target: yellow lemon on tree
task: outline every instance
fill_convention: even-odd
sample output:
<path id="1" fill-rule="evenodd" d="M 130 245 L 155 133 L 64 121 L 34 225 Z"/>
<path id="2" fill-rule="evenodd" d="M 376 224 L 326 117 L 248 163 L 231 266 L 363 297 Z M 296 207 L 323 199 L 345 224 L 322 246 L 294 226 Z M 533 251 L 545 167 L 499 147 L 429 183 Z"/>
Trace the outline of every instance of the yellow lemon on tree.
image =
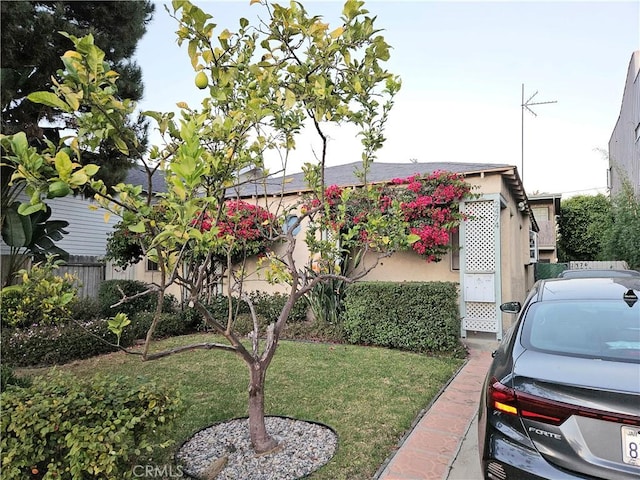
<path id="1" fill-rule="evenodd" d="M 207 76 L 203 71 L 199 71 L 196 76 L 195 79 L 195 84 L 199 89 L 203 89 L 207 87 L 208 85 L 208 80 Z"/>

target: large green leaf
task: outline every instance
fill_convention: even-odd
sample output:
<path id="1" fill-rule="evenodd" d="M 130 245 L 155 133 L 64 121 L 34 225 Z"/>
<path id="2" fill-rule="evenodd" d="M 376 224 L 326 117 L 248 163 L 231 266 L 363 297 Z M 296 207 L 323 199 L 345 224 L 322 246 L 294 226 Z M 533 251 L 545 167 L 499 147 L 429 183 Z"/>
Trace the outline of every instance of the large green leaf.
<path id="1" fill-rule="evenodd" d="M 14 202 L 8 207 L 1 232 L 3 241 L 9 246 L 18 248 L 21 247 L 25 247 L 31 243 L 32 237 L 32 225 L 30 217 L 18 214 L 19 202 Z"/>
<path id="2" fill-rule="evenodd" d="M 45 210 L 39 210 L 29 215 L 23 215 L 19 213 L 20 202 L 14 202 L 7 210 L 2 229 L 2 239 L 7 245 L 17 248 L 25 248 L 28 254 L 35 257 L 41 258 L 47 255 L 55 255 L 65 259 L 70 255 L 54 244 L 62 239 L 64 234 L 69 233 L 64 229 L 70 224 L 66 221 L 60 220 L 49 220 L 52 210 L 47 206 Z"/>
<path id="3" fill-rule="evenodd" d="M 63 259 L 68 259 L 68 253 L 55 245 L 55 242 L 61 240 L 64 234 L 69 233 L 64 229 L 70 224 L 66 221 L 60 220 L 49 220 L 52 214 L 51 210 L 48 206 L 45 211 L 41 211 L 37 212 L 31 216 L 32 226 L 33 231 L 32 238 L 32 242 L 27 246 L 32 254 L 36 256 L 43 257 L 49 255 L 59 256 Z"/>

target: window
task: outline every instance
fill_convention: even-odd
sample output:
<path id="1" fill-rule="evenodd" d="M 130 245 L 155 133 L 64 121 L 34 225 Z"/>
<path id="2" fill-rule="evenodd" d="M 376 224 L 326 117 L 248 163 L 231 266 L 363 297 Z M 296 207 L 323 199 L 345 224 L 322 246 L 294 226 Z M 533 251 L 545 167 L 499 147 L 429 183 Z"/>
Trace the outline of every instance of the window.
<path id="1" fill-rule="evenodd" d="M 283 227 L 284 233 L 287 233 L 296 223 L 299 219 L 299 217 L 295 215 L 288 215 L 286 218 L 285 223 Z M 298 224 L 292 231 L 292 235 L 295 236 L 299 233 L 300 229 L 300 224 Z"/>
<path id="2" fill-rule="evenodd" d="M 537 222 L 545 221 L 549 221 L 549 209 L 546 207 L 532 207 L 531 209 Z"/>
<path id="3" fill-rule="evenodd" d="M 538 234 L 530 229 L 529 234 L 529 255 L 530 263 L 536 263 L 538 260 Z"/>
<path id="4" fill-rule="evenodd" d="M 451 235 L 450 241 L 452 249 L 451 250 L 451 270 L 460 270 L 460 249 L 459 232 L 455 230 Z"/>
<path id="5" fill-rule="evenodd" d="M 526 315 L 522 336 L 525 347 L 548 353 L 621 361 L 638 362 L 640 351 L 640 340 L 637 333 L 637 320 L 640 313 L 640 303 L 636 302 L 630 307 L 621 300 L 586 300 L 581 298 L 574 300 L 556 300 L 539 302 L 532 304 Z"/>
<path id="6" fill-rule="evenodd" d="M 147 259 L 146 270 L 149 271 L 159 271 L 159 267 L 157 263 L 151 260 Z"/>

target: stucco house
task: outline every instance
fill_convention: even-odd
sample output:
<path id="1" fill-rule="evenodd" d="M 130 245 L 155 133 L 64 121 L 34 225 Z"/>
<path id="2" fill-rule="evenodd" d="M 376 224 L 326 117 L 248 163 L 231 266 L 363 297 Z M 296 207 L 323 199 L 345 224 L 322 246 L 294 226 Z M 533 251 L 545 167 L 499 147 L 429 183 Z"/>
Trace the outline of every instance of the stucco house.
<path id="1" fill-rule="evenodd" d="M 105 280 L 134 280 L 141 281 L 148 284 L 160 283 L 160 273 L 157 264 L 144 258 L 139 262 L 126 268 L 117 267 L 112 261 L 105 262 Z M 126 183 L 136 185 L 142 185 L 145 192 L 149 189 L 149 180 L 147 172 L 141 167 L 133 167 L 127 174 Z M 156 171 L 151 179 L 151 188 L 154 194 L 166 192 L 167 187 L 161 171 Z M 167 289 L 167 293 L 174 295 L 177 299 L 181 299 L 183 294 L 180 288 L 176 285 L 172 285 Z M 106 238 L 105 240 L 105 255 L 106 253 Z M 120 220 L 117 217 L 115 224 Z"/>
<path id="2" fill-rule="evenodd" d="M 514 319 L 501 313 L 498 306 L 505 301 L 523 300 L 534 281 L 534 265 L 538 257 L 535 239 L 539 230 L 516 167 L 503 164 L 462 163 L 373 163 L 367 177 L 369 183 L 382 183 L 416 174 L 427 174 L 436 171 L 446 171 L 462 174 L 467 182 L 476 187 L 473 191 L 478 197 L 461 205 L 460 209 L 474 218 L 462 224 L 458 235 L 453 238 L 454 246 L 461 246 L 437 263 L 429 263 L 412 251 L 395 253 L 362 279 L 372 281 L 452 281 L 460 284 L 460 309 L 462 320 L 462 337 L 466 336 L 468 331 L 491 332 L 499 339 Z M 283 203 L 294 204 L 307 189 L 303 180 L 303 174 L 299 173 L 282 178 L 273 178 L 265 183 L 244 186 L 239 195 L 246 201 L 255 201 L 272 210 Z M 353 171 L 359 164 L 354 163 L 325 168 L 325 185 L 356 186 L 361 184 Z M 295 254 L 297 264 L 302 265 L 309 261 L 309 253 L 303 240 L 303 223 Z M 266 291 L 277 290 L 256 275 L 248 278 L 252 289 Z"/>
<path id="3" fill-rule="evenodd" d="M 373 162 L 367 178 L 370 183 L 386 183 L 395 178 L 405 178 L 411 175 L 445 171 L 461 174 L 473 187 L 477 197 L 460 205 L 461 211 L 468 213 L 473 219 L 464 222 L 452 241 L 456 248 L 438 263 L 428 263 L 413 251 L 399 252 L 386 259 L 363 279 L 373 281 L 450 281 L 460 284 L 460 308 L 463 338 L 469 332 L 491 332 L 499 340 L 514 319 L 498 310 L 503 301 L 523 300 L 534 281 L 534 266 L 539 256 L 539 227 L 515 166 L 503 164 L 463 163 L 377 163 Z M 51 202 L 54 218 L 69 220 L 69 235 L 59 244 L 72 255 L 94 263 L 102 269 L 104 279 L 132 279 L 155 283 L 159 274 L 152 262 L 143 261 L 125 270 L 101 262 L 106 252 L 106 238 L 118 219 L 113 216 L 106 221 L 103 211 L 89 208 L 92 202 L 79 197 L 68 197 Z M 267 202 L 266 207 L 273 209 L 277 205 L 296 203 L 306 190 L 302 172 L 285 177 L 270 178 L 265 182 L 244 184 L 240 196 L 246 201 Z M 353 173 L 359 162 L 325 168 L 325 185 L 356 186 L 362 184 Z M 310 260 L 303 233 L 298 234 L 298 243 L 295 254 L 298 265 L 303 265 Z M 252 290 L 271 291 L 279 290 L 255 274 L 249 284 Z M 146 185 L 146 176 L 142 170 L 131 169 L 127 182 Z M 155 175 L 152 189 L 158 193 L 166 188 L 161 175 Z M 182 299 L 183 293 L 175 285 L 167 291 Z"/>

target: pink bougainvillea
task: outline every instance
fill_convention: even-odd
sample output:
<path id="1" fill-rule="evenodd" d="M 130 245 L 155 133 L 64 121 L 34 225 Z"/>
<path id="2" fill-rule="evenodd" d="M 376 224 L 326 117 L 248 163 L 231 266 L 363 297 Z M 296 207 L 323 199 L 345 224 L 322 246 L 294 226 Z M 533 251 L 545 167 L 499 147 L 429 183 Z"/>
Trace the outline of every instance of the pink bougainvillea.
<path id="1" fill-rule="evenodd" d="M 230 200 L 225 203 L 221 216 L 217 221 L 206 211 L 191 222 L 192 226 L 199 226 L 201 231 L 210 231 L 214 225 L 217 229 L 217 237 L 232 240 L 231 244 L 236 248 L 245 248 L 248 254 L 259 253 L 265 249 L 269 240 L 269 229 L 275 225 L 275 217 L 262 207 L 239 200 Z"/>
<path id="2" fill-rule="evenodd" d="M 343 189 L 333 184 L 325 190 L 325 199 L 329 226 L 335 230 L 342 230 L 354 227 L 359 227 L 358 239 L 362 242 L 369 242 L 372 233 L 367 231 L 366 225 L 373 209 L 386 215 L 400 215 L 408 225 L 408 232 L 418 237 L 417 241 L 413 242 L 411 248 L 430 262 L 439 260 L 449 250 L 450 234 L 456 231 L 464 216 L 458 211 L 458 203 L 469 196 L 472 188 L 460 175 L 442 171 L 437 171 L 427 175 L 415 175 L 405 178 L 394 178 L 389 184 L 376 186 L 377 203 L 372 204 L 370 197 L 364 198 L 354 195 L 345 206 L 348 213 L 346 218 L 339 215 L 337 207 L 342 201 Z M 320 205 L 320 201 L 316 199 L 310 203 L 308 207 L 316 207 Z"/>

